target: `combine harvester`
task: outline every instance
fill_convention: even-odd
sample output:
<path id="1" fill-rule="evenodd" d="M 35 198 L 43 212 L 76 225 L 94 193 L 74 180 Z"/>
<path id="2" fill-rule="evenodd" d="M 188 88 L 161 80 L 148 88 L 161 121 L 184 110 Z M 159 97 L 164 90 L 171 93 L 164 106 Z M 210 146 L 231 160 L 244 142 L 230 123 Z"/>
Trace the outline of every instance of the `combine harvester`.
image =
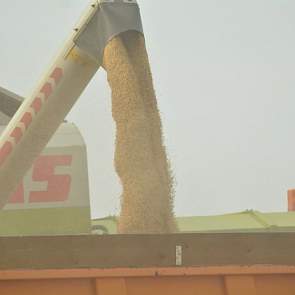
<path id="1" fill-rule="evenodd" d="M 0 295 L 22 294 L 27 295 L 62 295 L 67 294 L 76 295 L 133 295 L 144 294 L 197 295 L 240 295 L 268 294 L 295 295 L 295 241 L 294 234 L 285 233 L 201 234 L 131 235 L 98 236 L 94 235 L 72 235 L 24 236 L 11 237 L 11 232 L 9 237 L 0 237 Z M 42 80 L 33 95 L 25 100 L 2 134 L 0 141 L 0 198 L 1 208 L 5 207 L 11 198 L 19 200 L 12 195 L 21 182 L 25 174 L 40 155 L 52 154 L 50 151 L 43 150 L 71 108 L 101 64 L 104 49 L 110 39 L 131 30 L 142 34 L 141 21 L 136 1 L 128 0 L 107 0 L 93 3 L 71 36 L 54 63 Z M 1 106 L 4 120 L 13 114 L 19 106 L 19 100 L 13 99 Z M 55 198 L 60 198 L 61 190 L 68 178 L 62 178 L 59 186 L 55 185 L 56 193 Z M 37 201 L 48 196 L 48 192 L 40 195 L 32 194 L 32 200 Z M 44 175 L 45 167 L 34 176 L 41 177 L 40 181 L 49 181 Z M 55 160 L 64 167 L 70 164 L 70 158 Z M 52 172 L 52 161 L 47 161 L 47 172 Z M 3 221 L 1 226 L 11 226 Z M 56 145 L 53 138 L 52 149 Z M 55 217 L 52 210 L 49 215 Z M 37 204 L 29 205 L 38 208 Z M 38 223 L 38 217 L 33 220 Z M 58 137 L 59 131 L 54 135 Z"/>
<path id="2" fill-rule="evenodd" d="M 32 166 L 20 182 L 15 192 L 11 194 L 9 200 L 0 212 L 0 236 L 48 235 L 65 234 L 89 234 L 91 226 L 87 162 L 86 153 L 86 147 L 81 134 L 74 124 L 63 122 L 40 155 L 35 160 Z M 17 95 L 4 89 L 0 88 L 0 133 L 3 131 L 21 104 L 24 99 Z"/>

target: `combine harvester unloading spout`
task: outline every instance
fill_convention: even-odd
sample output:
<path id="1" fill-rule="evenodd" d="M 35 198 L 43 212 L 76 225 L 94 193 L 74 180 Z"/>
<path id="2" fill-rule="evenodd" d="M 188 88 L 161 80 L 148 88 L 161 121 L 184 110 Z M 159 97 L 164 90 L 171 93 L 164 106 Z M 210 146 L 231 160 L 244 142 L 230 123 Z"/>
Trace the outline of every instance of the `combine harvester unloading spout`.
<path id="1" fill-rule="evenodd" d="M 153 90 L 148 61 L 146 54 L 139 8 L 136 1 L 130 0 L 101 0 L 93 3 L 84 15 L 65 44 L 50 68 L 45 74 L 31 96 L 25 100 L 1 136 L 0 141 L 0 209 L 4 206 L 26 172 L 31 166 L 35 158 L 39 155 L 98 69 L 103 65 L 108 73 L 108 78 L 113 94 L 113 116 L 117 125 L 117 144 L 115 160 L 116 169 L 121 179 L 123 188 L 122 217 L 122 232 L 167 232 L 175 230 L 173 218 L 171 194 L 172 190 L 171 180 L 165 150 L 162 144 L 161 125 Z M 134 116 L 134 120 L 125 114 L 118 114 L 117 106 L 124 95 L 130 97 L 129 101 L 121 102 L 131 104 L 130 116 Z M 138 209 L 138 217 L 132 218 L 133 208 L 124 208 L 124 195 L 134 199 L 134 206 L 140 207 L 140 203 L 147 208 Z M 122 125 L 133 120 L 134 124 L 138 126 L 123 135 Z M 147 224 L 147 220 L 152 216 L 140 216 L 144 212 L 154 212 L 155 220 L 152 225 Z M 139 134 L 146 137 L 146 141 L 135 139 Z M 142 157 L 149 161 L 149 168 L 141 161 Z M 148 178 L 153 175 L 156 183 L 151 183 Z M 123 164 L 122 156 L 130 161 Z M 130 172 L 130 167 L 141 167 L 133 170 L 134 173 Z M 145 122 L 135 121 L 139 118 L 145 118 Z M 157 197 L 157 193 L 163 198 L 163 202 Z M 158 210 L 152 207 L 153 200 Z M 141 217 L 143 221 L 141 226 L 138 222 Z M 117 68 L 115 64 L 119 64 L 124 68 Z M 144 195 L 148 196 L 143 203 Z M 137 175 L 142 171 L 142 176 Z M 131 146 L 135 148 L 130 150 Z"/>

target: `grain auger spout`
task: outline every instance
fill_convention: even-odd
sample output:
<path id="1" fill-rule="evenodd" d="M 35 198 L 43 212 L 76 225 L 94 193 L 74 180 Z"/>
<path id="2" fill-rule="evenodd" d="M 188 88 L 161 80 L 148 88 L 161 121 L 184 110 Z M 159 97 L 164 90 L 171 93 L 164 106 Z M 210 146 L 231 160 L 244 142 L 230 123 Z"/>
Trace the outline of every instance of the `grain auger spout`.
<path id="1" fill-rule="evenodd" d="M 123 190 L 121 214 L 119 221 L 119 233 L 168 233 L 176 230 L 173 213 L 173 185 L 162 137 L 161 121 L 157 105 L 139 11 L 136 1 L 126 0 L 105 0 L 93 3 L 63 48 L 53 64 L 31 96 L 25 100 L 11 121 L 0 140 L 0 208 L 4 206 L 10 195 L 16 188 L 21 179 L 48 142 L 100 66 L 106 70 L 110 86 L 112 90 L 112 112 L 116 125 L 115 167 L 121 181 Z M 95 134 L 95 128 L 93 125 L 93 136 L 100 136 Z"/>
<path id="2" fill-rule="evenodd" d="M 111 39 L 118 35 L 131 30 L 136 31 L 142 34 L 142 28 L 139 10 L 136 1 L 117 0 L 111 1 L 102 0 L 92 3 L 87 11 L 82 17 L 78 24 L 50 67 L 45 73 L 30 97 L 27 97 L 10 122 L 0 139 L 0 209 L 5 205 L 10 195 L 16 188 L 20 181 L 35 159 L 39 155 L 98 69 L 102 64 L 104 48 Z"/>

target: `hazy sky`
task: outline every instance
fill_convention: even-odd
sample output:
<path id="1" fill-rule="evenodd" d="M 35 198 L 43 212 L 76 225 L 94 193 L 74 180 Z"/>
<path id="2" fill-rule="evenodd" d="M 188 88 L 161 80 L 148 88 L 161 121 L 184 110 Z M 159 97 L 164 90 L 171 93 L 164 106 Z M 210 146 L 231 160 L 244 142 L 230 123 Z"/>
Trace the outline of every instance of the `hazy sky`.
<path id="1" fill-rule="evenodd" d="M 295 48 L 295 0 L 201 0 L 171 1 L 139 0 L 144 27 L 165 134 L 165 140 L 177 182 L 175 208 L 177 215 L 208 215 L 252 209 L 264 211 L 285 211 L 287 207 L 286 189 L 295 187 L 295 60 L 294 56 Z M 83 10 L 88 4 L 88 0 L 40 0 L 12 1 L 0 0 L 0 34 L 1 40 L 0 63 L 0 85 L 23 96 L 29 94 L 77 20 Z M 119 207 L 120 186 L 113 167 L 113 161 L 115 130 L 111 115 L 110 93 L 104 72 L 100 69 L 67 118 L 78 125 L 86 141 L 88 149 L 92 212 L 93 218 L 118 213 Z M 96 136 L 92 137 L 91 129 L 96 129 Z"/>

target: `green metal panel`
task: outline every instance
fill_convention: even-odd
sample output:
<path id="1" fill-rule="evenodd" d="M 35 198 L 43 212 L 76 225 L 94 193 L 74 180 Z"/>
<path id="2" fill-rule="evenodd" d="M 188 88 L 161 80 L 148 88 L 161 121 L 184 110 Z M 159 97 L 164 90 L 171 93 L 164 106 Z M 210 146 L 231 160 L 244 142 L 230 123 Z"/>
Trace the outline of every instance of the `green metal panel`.
<path id="1" fill-rule="evenodd" d="M 90 207 L 75 207 L 73 208 L 45 208 L 37 209 L 15 210 L 8 210 L 10 211 L 0 210 L 0 235 L 5 236 L 51 235 L 78 234 L 90 234 Z"/>
<path id="2" fill-rule="evenodd" d="M 295 212 L 269 213 L 263 213 L 256 211 L 249 210 L 247 211 L 238 213 L 221 215 L 211 216 L 178 217 L 177 222 L 180 232 L 260 232 L 295 231 Z M 102 233 L 96 228 L 102 227 L 106 229 L 104 233 L 115 234 L 117 231 L 117 221 L 115 217 L 108 217 L 110 218 L 97 219 L 93 220 L 92 223 L 93 233 Z"/>

